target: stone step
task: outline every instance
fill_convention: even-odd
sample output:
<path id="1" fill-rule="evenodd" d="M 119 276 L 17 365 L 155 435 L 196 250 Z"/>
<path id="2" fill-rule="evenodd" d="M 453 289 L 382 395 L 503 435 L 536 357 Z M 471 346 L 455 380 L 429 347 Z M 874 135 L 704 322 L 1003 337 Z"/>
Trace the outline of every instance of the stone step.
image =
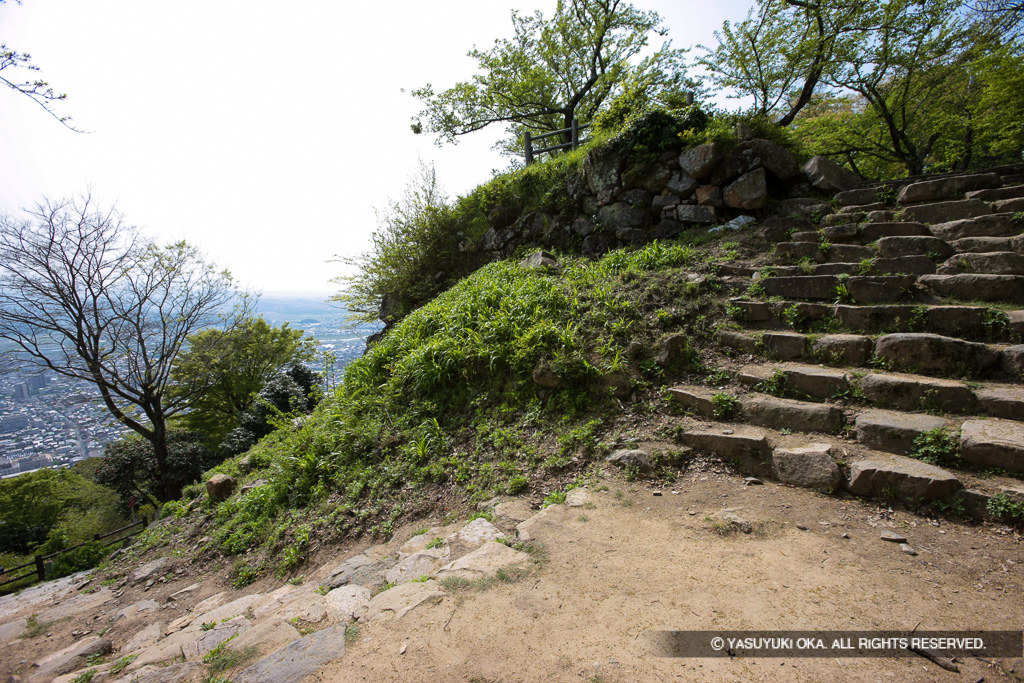
<path id="1" fill-rule="evenodd" d="M 932 410 L 955 413 L 971 413 L 977 410 L 978 402 L 971 388 L 965 383 L 955 380 L 924 377 L 916 374 L 888 373 L 870 373 L 855 380 L 862 396 L 871 403 L 877 406 L 894 408 L 905 411 Z"/>
<path id="2" fill-rule="evenodd" d="M 1003 275 L 1024 275 L 1024 255 L 1010 251 L 994 251 L 992 252 L 957 254 L 950 258 L 937 269 L 937 274 L 959 274 L 963 273 Z"/>
<path id="3" fill-rule="evenodd" d="M 826 227 L 850 223 L 859 223 L 866 219 L 867 214 L 863 212 L 848 212 L 846 213 L 835 213 L 827 215 L 821 220 L 821 225 Z"/>
<path id="4" fill-rule="evenodd" d="M 861 205 L 874 203 L 878 201 L 879 192 L 881 188 L 877 187 L 868 187 L 840 192 L 836 194 L 835 198 L 839 206 L 844 207 Z"/>
<path id="5" fill-rule="evenodd" d="M 895 305 L 861 306 L 807 302 L 790 300 L 767 302 L 735 298 L 730 301 L 730 306 L 738 322 L 794 327 L 800 330 L 820 328 L 833 329 L 840 327 L 846 330 L 871 334 L 899 332 L 926 332 L 975 341 L 1007 341 L 1024 336 L 1024 310 L 1004 312 L 981 306 L 935 305 Z"/>
<path id="6" fill-rule="evenodd" d="M 998 173 L 989 173 L 966 175 L 940 178 L 911 183 L 902 187 L 897 196 L 897 203 L 902 205 L 951 199 L 970 191 L 998 188 L 1002 186 L 1002 180 Z"/>
<path id="7" fill-rule="evenodd" d="M 1015 237 L 971 237 L 955 240 L 950 243 L 957 253 L 979 253 L 1002 252 L 1013 252 L 1024 255 L 1024 235 Z"/>
<path id="8" fill-rule="evenodd" d="M 710 419 L 730 419 L 741 420 L 758 426 L 804 432 L 839 433 L 843 429 L 844 418 L 842 410 L 838 407 L 820 403 L 813 403 L 761 394 L 749 394 L 737 397 L 725 392 L 718 392 L 703 387 L 679 386 L 670 390 L 670 395 L 674 402 L 688 411 Z"/>
<path id="9" fill-rule="evenodd" d="M 878 256 L 879 252 L 875 248 L 863 245 L 849 244 L 833 244 L 824 250 L 825 256 L 828 261 L 841 262 L 858 262 L 868 259 L 872 259 Z"/>
<path id="10" fill-rule="evenodd" d="M 926 236 L 931 234 L 927 226 L 922 223 L 914 222 L 878 222 L 862 224 L 859 229 L 860 235 L 863 242 L 868 243 L 887 237 L 916 236 Z"/>
<path id="11" fill-rule="evenodd" d="M 996 213 L 975 218 L 954 220 L 932 224 L 929 229 L 932 235 L 948 241 L 971 237 L 1002 237 L 1018 235 L 1023 229 L 1014 222 L 1012 213 Z"/>
<path id="12" fill-rule="evenodd" d="M 882 336 L 875 342 L 874 356 L 888 368 L 928 375 L 982 377 L 988 377 L 1002 372 L 1003 356 L 1001 347 L 928 333 L 899 333 Z"/>
<path id="13" fill-rule="evenodd" d="M 968 199 L 964 200 L 947 201 L 914 205 L 904 207 L 903 215 L 909 220 L 928 224 L 935 224 L 964 219 L 968 219 L 993 214 L 993 207 L 985 201 Z"/>
<path id="14" fill-rule="evenodd" d="M 961 425 L 960 454 L 964 460 L 978 467 L 991 468 L 998 468 L 1015 472 L 1024 472 L 1024 422 L 996 419 L 968 420 Z"/>
<path id="15" fill-rule="evenodd" d="M 714 453 L 724 460 L 735 462 L 742 471 L 758 476 L 770 476 L 772 472 L 771 459 L 771 446 L 764 430 L 754 427 L 735 425 L 723 425 L 714 427 L 706 427 L 685 431 L 678 439 L 685 445 L 696 450 Z"/>
<path id="16" fill-rule="evenodd" d="M 783 217 L 776 217 L 767 219 L 761 223 L 761 230 L 767 240 L 771 242 L 785 242 L 790 241 L 791 234 L 801 231 L 811 230 L 815 227 L 809 220 L 801 218 Z"/>
<path id="17" fill-rule="evenodd" d="M 1024 387 L 1019 384 L 988 384 L 976 389 L 974 393 L 980 405 L 980 411 L 987 415 L 994 417 L 1024 422 Z"/>
<path id="18" fill-rule="evenodd" d="M 1024 184 L 998 188 L 974 190 L 965 193 L 966 198 L 971 199 L 976 199 L 984 201 L 992 201 L 1024 197 Z"/>
<path id="19" fill-rule="evenodd" d="M 930 236 L 891 236 L 879 238 L 877 246 L 879 258 L 895 258 L 905 256 L 931 255 L 932 260 L 943 261 L 947 259 L 954 253 L 954 249 L 945 241 L 939 238 Z"/>
<path id="20" fill-rule="evenodd" d="M 830 275 L 810 275 L 808 276 L 787 276 L 764 278 L 760 282 L 764 292 L 768 297 L 777 296 L 798 299 L 827 300 L 844 296 L 855 302 L 864 303 L 876 303 L 897 301 L 908 296 L 918 277 L 913 275 L 881 276 L 851 276 L 843 281 L 839 277 Z M 842 283 L 843 291 L 838 287 Z"/>
<path id="21" fill-rule="evenodd" d="M 914 442 L 917 437 L 926 432 L 947 427 L 947 421 L 940 417 L 915 413 L 908 413 L 896 411 L 875 409 L 860 413 L 854 420 L 857 442 L 875 450 L 902 455 L 907 455 L 913 452 L 915 448 Z"/>
<path id="22" fill-rule="evenodd" d="M 968 274 L 939 274 L 919 276 L 917 281 L 919 285 L 934 292 L 940 296 L 968 301 L 985 301 L 1024 304 L 1024 275 Z"/>
<path id="23" fill-rule="evenodd" d="M 820 248 L 819 244 L 815 242 L 799 242 L 788 241 L 776 243 L 774 255 L 775 259 L 783 263 L 794 263 L 805 259 L 809 259 L 813 261 L 822 262 L 826 261 L 826 255 Z"/>
<path id="24" fill-rule="evenodd" d="M 877 454 L 851 463 L 846 488 L 856 496 L 894 498 L 902 500 L 927 502 L 951 497 L 964 487 L 956 476 L 944 469 L 918 460 L 897 455 Z"/>
<path id="25" fill-rule="evenodd" d="M 999 213 L 1006 212 L 1014 213 L 1024 211 L 1024 197 L 1020 197 L 1016 198 L 1006 199 L 995 201 L 993 204 L 994 211 Z"/>
<path id="26" fill-rule="evenodd" d="M 813 400 L 823 400 L 846 396 L 851 387 L 850 377 L 847 373 L 836 369 L 797 363 L 780 363 L 771 365 L 745 365 L 737 369 L 736 378 L 741 384 L 759 391 L 766 391 L 773 382 L 778 389 L 790 396 Z"/>

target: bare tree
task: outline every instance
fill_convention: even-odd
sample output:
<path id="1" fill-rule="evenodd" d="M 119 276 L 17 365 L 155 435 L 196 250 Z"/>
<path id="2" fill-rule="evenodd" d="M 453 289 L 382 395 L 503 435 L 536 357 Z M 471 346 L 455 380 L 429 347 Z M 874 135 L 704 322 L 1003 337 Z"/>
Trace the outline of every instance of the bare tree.
<path id="1" fill-rule="evenodd" d="M 167 420 L 184 409 L 202 387 L 197 384 L 168 391 L 172 364 L 191 333 L 208 327 L 231 327 L 245 312 L 248 298 L 237 291 L 229 273 L 215 269 L 196 248 L 182 242 L 161 247 L 146 239 L 116 211 L 99 211 L 88 196 L 77 200 L 43 201 L 24 218 L 0 217 L 0 338 L 13 342 L 17 359 L 95 384 L 107 409 L 119 421 L 151 443 L 159 469 L 163 501 L 178 497 L 181 491 L 167 474 Z"/>

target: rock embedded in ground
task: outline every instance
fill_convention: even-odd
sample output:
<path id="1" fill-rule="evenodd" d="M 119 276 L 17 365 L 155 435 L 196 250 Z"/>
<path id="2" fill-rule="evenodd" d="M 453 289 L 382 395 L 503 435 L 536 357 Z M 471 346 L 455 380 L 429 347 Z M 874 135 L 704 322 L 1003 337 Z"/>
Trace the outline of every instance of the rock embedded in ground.
<path id="1" fill-rule="evenodd" d="M 741 399 L 742 411 L 745 418 L 753 424 L 778 429 L 786 428 L 794 431 L 836 433 L 842 428 L 843 418 L 842 411 L 835 406 L 760 395 L 749 395 Z"/>
<path id="2" fill-rule="evenodd" d="M 524 552 L 514 550 L 502 543 L 493 541 L 484 544 L 472 552 L 438 570 L 435 576 L 440 579 L 448 577 L 457 577 L 470 580 L 493 576 L 500 570 L 513 566 L 525 566 L 530 560 L 530 556 Z"/>
<path id="3" fill-rule="evenodd" d="M 414 554 L 400 561 L 386 573 L 387 583 L 398 584 L 417 580 L 424 576 L 432 575 L 434 571 L 448 560 L 449 552 L 447 547 L 427 550 Z"/>
<path id="4" fill-rule="evenodd" d="M 637 468 L 640 472 L 649 472 L 652 468 L 649 454 L 645 451 L 638 449 L 619 449 L 610 454 L 606 459 L 606 461 L 621 468 L 633 467 Z"/>
<path id="5" fill-rule="evenodd" d="M 914 448 L 914 440 L 922 433 L 945 427 L 945 420 L 938 417 L 921 414 L 882 410 L 869 410 L 858 415 L 855 421 L 858 442 L 876 450 L 903 455 L 910 453 Z"/>
<path id="6" fill-rule="evenodd" d="M 172 570 L 172 559 L 167 557 L 162 557 L 144 564 L 131 572 L 128 578 L 129 585 L 135 585 L 142 584 L 167 572 Z"/>
<path id="7" fill-rule="evenodd" d="M 446 595 L 438 582 L 432 579 L 424 582 L 410 582 L 399 585 L 377 594 L 370 600 L 367 613 L 363 620 L 368 621 L 389 617 L 402 618 L 416 607 L 426 602 L 437 602 Z"/>
<path id="8" fill-rule="evenodd" d="M 986 420 L 966 420 L 961 427 L 960 452 L 964 460 L 979 467 L 994 467 L 1017 472 L 1024 472 L 1024 423 L 1011 420 L 995 419 Z"/>
<path id="9" fill-rule="evenodd" d="M 962 487 L 960 481 L 951 473 L 938 467 L 913 459 L 895 455 L 878 454 L 872 457 L 857 461 L 851 464 L 847 489 L 855 495 L 873 497 L 890 497 L 902 500 L 919 500 L 925 502 L 949 497 Z"/>
<path id="10" fill-rule="evenodd" d="M 230 497 L 237 487 L 237 482 L 234 478 L 224 474 L 214 474 L 206 483 L 206 489 L 209 496 L 212 501 L 220 501 Z"/>
<path id="11" fill-rule="evenodd" d="M 875 356 L 895 367 L 928 374 L 938 373 L 959 375 L 966 374 L 974 376 L 989 374 L 1000 365 L 1001 355 L 984 344 L 928 333 L 898 333 L 882 336 L 876 341 Z"/>
<path id="12" fill-rule="evenodd" d="M 802 487 L 830 491 L 840 486 L 842 479 L 841 471 L 831 453 L 831 445 L 822 443 L 815 443 L 804 447 L 792 448 L 775 448 L 772 457 L 772 464 L 776 476 L 781 482 Z"/>
<path id="13" fill-rule="evenodd" d="M 344 657 L 345 651 L 345 640 L 346 624 L 339 624 L 306 636 L 262 659 L 232 679 L 238 683 L 266 683 L 272 681 L 299 681 L 314 673 L 328 663 Z"/>
<path id="14" fill-rule="evenodd" d="M 828 193 L 832 193 L 857 189 L 861 183 L 860 177 L 855 173 L 823 156 L 814 156 L 804 165 L 803 170 L 810 182 L 817 190 Z"/>
<path id="15" fill-rule="evenodd" d="M 897 543 L 904 543 L 908 540 L 905 536 L 891 530 L 886 529 L 881 531 L 880 536 L 881 539 L 887 541 Z"/>
<path id="16" fill-rule="evenodd" d="M 91 637 L 72 644 L 37 661 L 30 672 L 29 681 L 47 681 L 57 676 L 68 674 L 86 665 L 90 658 L 97 658 L 110 653 L 113 646 L 111 640 L 101 637 Z"/>

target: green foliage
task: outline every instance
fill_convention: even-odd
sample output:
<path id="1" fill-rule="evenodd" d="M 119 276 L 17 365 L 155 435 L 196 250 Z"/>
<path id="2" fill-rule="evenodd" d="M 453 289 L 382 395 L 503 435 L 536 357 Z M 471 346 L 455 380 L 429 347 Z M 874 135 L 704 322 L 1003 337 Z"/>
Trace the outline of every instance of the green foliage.
<path id="1" fill-rule="evenodd" d="M 534 134 L 566 128 L 575 116 L 584 125 L 617 99 L 616 110 L 631 110 L 653 103 L 678 104 L 681 91 L 687 89 L 683 50 L 673 50 L 668 40 L 657 50 L 647 51 L 650 34 L 663 35 L 660 16 L 654 12 L 644 12 L 627 3 L 610 3 L 599 0 L 559 0 L 553 16 L 546 18 L 538 11 L 528 15 L 512 14 L 515 38 L 498 40 L 490 51 L 472 50 L 467 55 L 477 62 L 477 75 L 439 94 L 429 84 L 411 93 L 426 106 L 413 125 L 413 130 L 437 133 L 440 141 L 455 142 L 458 137 L 494 124 L 505 124 L 508 136 L 497 145 L 506 155 L 522 155 L 521 135 L 525 129 Z"/>
<path id="2" fill-rule="evenodd" d="M 1014 496 L 1006 492 L 1001 492 L 990 499 L 987 504 L 987 511 L 996 518 L 1003 519 L 1016 524 L 1024 523 L 1024 501 L 1020 497 Z"/>
<path id="3" fill-rule="evenodd" d="M 724 393 L 717 393 L 711 399 L 714 405 L 714 416 L 719 419 L 729 419 L 737 412 L 740 406 L 740 400 L 734 396 Z"/>
<path id="4" fill-rule="evenodd" d="M 163 474 L 150 441 L 132 435 L 107 444 L 103 461 L 95 476 L 97 481 L 117 493 L 122 512 L 126 515 L 129 511 L 129 498 L 136 497 L 138 505 L 148 500 L 156 505 L 164 501 L 165 492 L 175 493 L 177 498 L 183 486 L 199 479 L 202 473 L 219 462 L 220 458 L 207 447 L 205 436 L 199 433 L 180 430 L 169 430 L 166 436 L 167 449 L 166 462 L 167 467 Z"/>
<path id="5" fill-rule="evenodd" d="M 312 359 L 315 351 L 312 338 L 304 338 L 301 330 L 291 329 L 287 323 L 274 328 L 261 317 L 243 319 L 236 328 L 228 330 L 211 329 L 198 332 L 188 338 L 189 347 L 177 357 L 172 368 L 172 392 L 183 392 L 193 396 L 189 404 L 190 410 L 179 421 L 184 428 L 205 434 L 215 448 L 236 427 L 243 412 L 250 409 L 263 386 L 284 368 Z"/>
<path id="6" fill-rule="evenodd" d="M 232 585 L 236 589 L 241 589 L 253 583 L 259 578 L 260 572 L 258 567 L 251 566 L 244 563 L 239 563 L 234 567 Z"/>
<path id="7" fill-rule="evenodd" d="M 944 427 L 938 427 L 919 434 L 914 440 L 914 447 L 910 454 L 910 456 L 931 464 L 949 466 L 957 466 L 960 460 L 959 449 L 959 437 Z"/>
<path id="8" fill-rule="evenodd" d="M 64 539 L 66 547 L 92 538 L 93 534 L 101 534 L 121 526 L 124 520 L 118 512 L 117 499 L 113 491 L 68 469 L 44 469 L 0 481 L 0 552 L 28 553 L 35 544 L 43 543 L 52 534 Z"/>

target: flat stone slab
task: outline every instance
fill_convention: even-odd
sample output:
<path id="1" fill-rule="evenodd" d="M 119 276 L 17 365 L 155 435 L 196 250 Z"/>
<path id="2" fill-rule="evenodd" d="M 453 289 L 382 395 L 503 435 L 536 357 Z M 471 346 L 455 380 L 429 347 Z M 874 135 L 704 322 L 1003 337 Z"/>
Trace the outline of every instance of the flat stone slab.
<path id="1" fill-rule="evenodd" d="M 750 422 L 757 425 L 778 429 L 787 428 L 795 431 L 835 433 L 841 430 L 843 421 L 842 411 L 834 406 L 766 396 L 749 395 L 741 399 L 743 415 Z"/>
<path id="2" fill-rule="evenodd" d="M 130 585 L 142 584 L 151 579 L 155 579 L 162 575 L 171 569 L 172 563 L 172 559 L 168 557 L 162 557 L 145 564 L 132 571 L 129 575 L 128 580 Z"/>
<path id="3" fill-rule="evenodd" d="M 859 303 L 885 303 L 898 301 L 906 297 L 918 279 L 911 275 L 905 276 L 895 275 L 893 276 L 853 276 L 848 279 L 846 285 L 848 293 L 853 300 Z"/>
<path id="4" fill-rule="evenodd" d="M 29 681 L 48 681 L 57 676 L 68 674 L 86 665 L 89 658 L 108 654 L 112 651 L 112 642 L 108 639 L 100 637 L 90 637 L 72 644 L 37 661 L 29 674 Z"/>
<path id="5" fill-rule="evenodd" d="M 982 343 L 966 341 L 956 338 L 927 333 L 898 333 L 881 337 L 876 341 L 875 356 L 889 363 L 893 368 L 928 374 L 961 375 L 977 376 L 988 375 L 999 367 L 1002 359 L 999 353 Z"/>
<path id="6" fill-rule="evenodd" d="M 914 441 L 921 433 L 946 426 L 945 420 L 938 417 L 921 414 L 882 410 L 870 410 L 857 416 L 855 422 L 857 433 L 857 441 L 875 450 L 904 455 L 914 450 Z"/>
<path id="7" fill-rule="evenodd" d="M 720 392 L 702 387 L 676 387 L 669 390 L 669 394 L 673 402 L 685 410 L 706 417 L 714 417 L 717 407 L 712 398 Z"/>
<path id="8" fill-rule="evenodd" d="M 239 683 L 265 683 L 271 681 L 299 681 L 315 672 L 327 664 L 343 657 L 345 653 L 345 639 L 346 625 L 339 624 L 306 636 L 262 659 L 232 679 Z"/>
<path id="9" fill-rule="evenodd" d="M 805 354 L 807 345 L 807 337 L 803 334 L 783 332 L 765 332 L 762 337 L 762 344 L 772 357 L 782 360 L 800 359 Z"/>
<path id="10" fill-rule="evenodd" d="M 970 412 L 976 404 L 974 394 L 968 386 L 958 381 L 896 373 L 873 373 L 859 379 L 859 385 L 865 397 L 876 405 L 889 406 L 908 411 L 938 409 L 954 412 Z"/>
<path id="11" fill-rule="evenodd" d="M 993 208 L 988 203 L 978 200 L 967 199 L 963 200 L 939 202 L 904 207 L 904 216 L 910 220 L 929 224 L 933 224 L 977 217 L 993 213 Z"/>
<path id="12" fill-rule="evenodd" d="M 915 275 L 934 274 L 937 269 L 935 262 L 925 255 L 910 255 L 876 259 L 872 262 L 870 274 L 908 274 Z"/>
<path id="13" fill-rule="evenodd" d="M 995 467 L 1018 472 L 1024 471 L 1024 423 L 1010 420 L 990 419 L 988 420 L 969 420 L 964 422 L 961 429 L 960 451 L 963 459 L 975 465 L 983 467 Z"/>
<path id="14" fill-rule="evenodd" d="M 842 394 L 850 388 L 849 377 L 846 372 L 840 370 L 809 365 L 790 363 L 777 368 L 782 371 L 789 385 L 796 391 L 815 399 L 826 399 Z"/>
<path id="15" fill-rule="evenodd" d="M 142 651 L 139 657 L 127 667 L 126 671 L 132 672 L 146 665 L 155 664 L 183 657 L 188 661 L 197 661 L 220 644 L 229 640 L 251 628 L 252 624 L 246 617 L 238 616 L 223 622 L 203 622 L 214 625 L 204 631 L 199 624 L 171 634 L 162 640 Z"/>
<path id="16" fill-rule="evenodd" d="M 297 600 L 310 594 L 313 590 L 312 583 L 302 586 L 284 585 L 267 594 L 262 594 L 252 607 L 253 616 L 257 619 L 261 619 L 265 616 L 275 612 Z"/>
<path id="17" fill-rule="evenodd" d="M 720 329 L 715 333 L 716 342 L 722 346 L 746 353 L 752 354 L 758 352 L 758 344 L 756 339 L 739 331 L 727 329 Z"/>
<path id="18" fill-rule="evenodd" d="M 119 647 L 119 652 L 123 655 L 129 654 L 148 647 L 155 643 L 164 636 L 164 632 L 168 625 L 164 622 L 156 622 L 147 626 L 133 635 L 130 640 Z"/>
<path id="19" fill-rule="evenodd" d="M 1013 252 L 1014 238 L 1006 237 L 969 237 L 956 240 L 950 243 L 956 252 L 963 253 Z"/>
<path id="20" fill-rule="evenodd" d="M 41 610 L 36 616 L 37 622 L 50 621 L 57 621 L 89 612 L 114 599 L 113 594 L 109 588 L 104 587 L 93 593 L 78 593 L 45 610 Z"/>
<path id="21" fill-rule="evenodd" d="M 929 235 L 923 236 L 893 236 L 883 237 L 878 240 L 878 254 L 883 258 L 894 258 L 903 256 L 935 254 L 938 260 L 944 260 L 953 254 L 953 249 L 945 240 Z"/>
<path id="22" fill-rule="evenodd" d="M 385 584 L 385 573 L 396 564 L 396 560 L 389 556 L 379 558 L 371 556 L 367 551 L 347 559 L 332 570 L 324 585 L 332 589 L 350 583 L 371 587 Z"/>
<path id="23" fill-rule="evenodd" d="M 452 576 L 470 580 L 493 576 L 500 570 L 508 567 L 525 565 L 530 561 L 530 557 L 527 553 L 515 550 L 499 542 L 494 541 L 485 543 L 469 554 L 439 569 L 435 576 L 440 579 Z"/>
<path id="24" fill-rule="evenodd" d="M 399 562 L 386 573 L 387 583 L 398 584 L 417 580 L 424 576 L 431 576 L 436 569 L 444 564 L 449 558 L 448 548 L 438 548 L 416 553 Z"/>
<path id="25" fill-rule="evenodd" d="M 546 530 L 558 528 L 562 524 L 565 518 L 567 508 L 563 505 L 551 505 L 537 512 L 516 527 L 518 541 L 531 542 L 543 538 Z"/>
<path id="26" fill-rule="evenodd" d="M 907 323 L 914 315 L 915 307 L 908 305 L 888 305 L 866 306 L 840 304 L 835 306 L 834 311 L 835 316 L 845 329 L 873 333 L 881 330 L 906 329 Z"/>
<path id="27" fill-rule="evenodd" d="M 919 276 L 918 280 L 919 284 L 930 289 L 941 296 L 968 300 L 997 301 L 1019 303 L 1024 301 L 1024 276 L 1019 275 L 977 274 L 944 275 L 940 274 Z"/>
<path id="28" fill-rule="evenodd" d="M 399 585 L 382 592 L 373 597 L 370 601 L 365 619 L 367 621 L 389 617 L 402 618 L 414 608 L 427 601 L 436 602 L 443 598 L 445 594 L 437 581 L 431 579 L 424 582 L 412 582 Z"/>
<path id="29" fill-rule="evenodd" d="M 842 478 L 840 469 L 831 454 L 831 446 L 827 444 L 811 444 L 805 447 L 788 449 L 777 448 L 773 451 L 772 462 L 776 477 L 784 483 L 807 488 L 831 491 L 840 485 Z"/>
<path id="30" fill-rule="evenodd" d="M 1002 184 L 1001 176 L 996 172 L 966 175 L 941 178 L 916 182 L 905 185 L 901 188 L 897 198 L 897 203 L 902 205 L 953 198 L 969 191 L 987 190 L 991 188 L 999 188 Z"/>
<path id="31" fill-rule="evenodd" d="M 1019 231 L 1012 221 L 1013 213 L 1008 212 L 982 216 L 971 219 L 952 220 L 937 224 L 933 224 L 930 228 L 931 234 L 948 241 L 971 237 L 1004 237 L 1016 235 Z"/>
<path id="32" fill-rule="evenodd" d="M 800 299 L 833 299 L 836 295 L 836 287 L 838 280 L 836 276 L 828 275 L 814 275 L 809 276 L 777 277 L 767 278 L 761 281 L 762 287 L 766 295 Z"/>
<path id="33" fill-rule="evenodd" d="M 279 617 L 271 617 L 260 622 L 227 643 L 226 648 L 236 652 L 243 652 L 249 648 L 256 648 L 261 655 L 266 656 L 302 638 L 301 634 L 293 625 L 283 618 Z"/>
<path id="34" fill-rule="evenodd" d="M 1024 421 L 1024 386 L 1016 385 L 991 385 L 974 390 L 974 392 L 981 407 L 985 414 L 994 417 L 1012 420 Z"/>
<path id="35" fill-rule="evenodd" d="M 488 542 L 506 539 L 506 535 L 485 518 L 477 518 L 469 523 L 460 530 L 446 538 L 446 542 L 452 550 L 451 556 L 454 559 L 480 547 Z"/>
<path id="36" fill-rule="evenodd" d="M 532 516 L 537 511 L 533 509 L 528 501 L 521 499 L 500 503 L 494 509 L 494 516 L 498 519 L 505 522 L 516 523 L 522 522 Z"/>
<path id="37" fill-rule="evenodd" d="M 19 618 L 12 621 L 0 625 L 0 645 L 6 644 L 15 640 L 24 632 L 27 622 L 25 618 Z"/>
<path id="38" fill-rule="evenodd" d="M 330 591 L 325 596 L 329 614 L 332 618 L 342 621 L 352 621 L 364 617 L 368 611 L 369 602 L 371 598 L 371 591 L 367 588 L 353 584 L 349 584 Z"/>
<path id="39" fill-rule="evenodd" d="M 861 239 L 866 242 L 872 242 L 885 237 L 914 236 L 930 235 L 928 227 L 918 222 L 883 222 L 875 223 L 871 222 L 860 226 Z"/>
<path id="40" fill-rule="evenodd" d="M 824 335 L 817 338 L 812 344 L 811 351 L 814 358 L 827 364 L 845 366 L 860 366 L 865 364 L 871 357 L 874 347 L 874 342 L 869 336 L 846 334 Z M 845 374 L 842 374 L 843 382 L 847 383 Z M 827 399 L 827 395 L 818 397 Z"/>
<path id="41" fill-rule="evenodd" d="M 729 428 L 697 429 L 683 433 L 679 438 L 684 444 L 696 450 L 714 453 L 724 460 L 736 462 L 742 470 L 758 476 L 770 476 L 770 446 L 763 431 L 752 427 L 734 426 Z"/>
<path id="42" fill-rule="evenodd" d="M 937 271 L 940 274 L 974 273 L 983 274 L 1012 275 L 1024 275 L 1024 255 L 1009 251 L 994 251 L 992 252 L 956 254 L 947 260 Z"/>
<path id="43" fill-rule="evenodd" d="M 922 500 L 926 502 L 951 496 L 962 486 L 959 480 L 951 473 L 938 467 L 913 459 L 895 455 L 879 454 L 873 457 L 851 463 L 847 490 L 856 495 L 873 497 L 882 496 L 893 496 L 902 500 Z"/>

